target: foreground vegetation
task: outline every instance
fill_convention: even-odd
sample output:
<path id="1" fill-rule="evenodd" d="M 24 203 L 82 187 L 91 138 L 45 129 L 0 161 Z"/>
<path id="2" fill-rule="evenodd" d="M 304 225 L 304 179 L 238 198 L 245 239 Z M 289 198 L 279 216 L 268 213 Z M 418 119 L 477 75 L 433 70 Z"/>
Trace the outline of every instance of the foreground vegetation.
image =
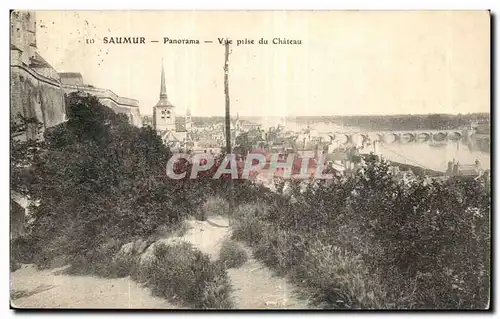
<path id="1" fill-rule="evenodd" d="M 224 265 L 218 261 L 212 262 L 207 255 L 202 253 L 187 243 L 179 243 L 181 244 L 169 245 L 162 244 L 154 246 L 154 259 L 141 265 L 135 275 L 138 281 L 143 281 L 146 285 L 152 289 L 153 294 L 182 303 L 196 309 L 229 309 L 233 307 L 231 296 L 232 288 Z"/>
<path id="2" fill-rule="evenodd" d="M 209 181 L 187 179 L 179 181 L 168 179 L 165 173 L 165 165 L 171 154 L 154 131 L 148 127 L 139 129 L 130 125 L 125 117 L 100 104 L 95 97 L 72 92 L 66 100 L 69 121 L 45 132 L 44 141 L 33 141 L 23 142 L 12 139 L 12 183 L 13 189 L 30 197 L 38 205 L 32 205 L 26 236 L 15 239 L 12 243 L 11 265 L 14 271 L 20 263 L 33 263 L 40 268 L 70 265 L 69 273 L 88 274 L 110 277 L 121 277 L 129 275 L 146 283 L 154 293 L 167 298 L 175 290 L 176 301 L 191 307 L 200 308 L 225 308 L 231 305 L 229 298 L 230 285 L 224 267 L 209 260 L 208 256 L 193 248 L 185 246 L 157 247 L 149 254 L 150 262 L 145 264 L 140 262 L 140 258 L 154 242 L 159 233 L 168 234 L 182 230 L 184 220 L 202 204 L 208 195 L 200 185 Z M 166 283 L 177 282 L 175 287 Z M 168 260 L 170 267 L 164 266 Z"/>
<path id="3" fill-rule="evenodd" d="M 228 308 L 232 306 L 226 268 L 239 266 L 247 259 L 246 253 L 233 242 L 225 242 L 219 261 L 213 262 L 207 256 L 188 245 L 162 245 L 155 243 L 159 233 L 173 233 L 183 229 L 183 221 L 192 214 L 202 221 L 213 213 L 231 216 L 234 221 L 234 238 L 250 245 L 256 258 L 300 284 L 315 303 L 327 308 L 484 308 L 489 306 L 490 245 L 490 187 L 476 180 L 460 179 L 428 183 L 420 179 L 405 185 L 392 178 L 387 163 L 369 162 L 366 168 L 349 178 L 325 182 L 310 182 L 304 190 L 297 182 L 280 182 L 276 184 L 277 193 L 247 180 L 237 180 L 231 189 L 226 176 L 218 180 L 211 179 L 218 165 L 195 179 L 170 180 L 165 173 L 165 164 L 172 154 L 152 129 L 131 127 L 126 118 L 101 105 L 95 97 L 74 93 L 67 97 L 69 121 L 45 133 L 44 142 L 12 142 L 12 188 L 39 203 L 32 206 L 27 235 L 12 241 L 12 268 L 17 268 L 19 263 L 34 263 L 39 267 L 51 267 L 58 263 L 72 265 L 70 271 L 105 276 L 129 276 L 151 288 L 154 293 L 196 308 Z M 189 178 L 189 163 L 181 163 L 177 169 L 187 169 Z M 229 212 L 229 200 L 239 208 Z"/>
<path id="4" fill-rule="evenodd" d="M 220 262 L 227 268 L 237 268 L 243 265 L 248 259 L 248 255 L 246 251 L 241 244 L 232 240 L 226 239 L 222 243 L 220 250 L 219 257 Z"/>
<path id="5" fill-rule="evenodd" d="M 490 258 L 490 188 L 477 181 L 460 179 L 428 183 L 418 180 L 410 184 L 403 184 L 392 178 L 387 164 L 372 162 L 355 176 L 330 183 L 320 182 L 309 184 L 304 191 L 295 183 L 278 183 L 281 194 L 270 200 L 240 206 L 236 211 L 234 237 L 253 246 L 255 256 L 267 265 L 288 276 L 308 290 L 316 304 L 329 308 L 364 308 L 381 309 L 404 308 L 486 308 L 489 304 Z"/>

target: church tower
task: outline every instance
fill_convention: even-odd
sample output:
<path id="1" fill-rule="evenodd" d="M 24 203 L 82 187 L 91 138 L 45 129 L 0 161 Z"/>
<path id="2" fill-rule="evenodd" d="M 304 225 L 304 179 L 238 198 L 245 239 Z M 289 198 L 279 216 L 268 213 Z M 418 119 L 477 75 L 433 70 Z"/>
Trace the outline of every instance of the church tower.
<path id="1" fill-rule="evenodd" d="M 160 96 L 159 100 L 153 109 L 153 124 L 154 128 L 158 131 L 165 131 L 167 130 L 175 132 L 176 128 L 175 107 L 169 102 L 166 91 L 165 74 L 162 59 L 161 76 L 161 83 Z"/>

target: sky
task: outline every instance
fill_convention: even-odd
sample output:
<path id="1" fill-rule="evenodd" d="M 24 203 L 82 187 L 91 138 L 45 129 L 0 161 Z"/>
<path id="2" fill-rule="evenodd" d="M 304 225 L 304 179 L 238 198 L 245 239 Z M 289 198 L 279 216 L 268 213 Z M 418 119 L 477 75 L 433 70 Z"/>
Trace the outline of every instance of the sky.
<path id="1" fill-rule="evenodd" d="M 490 112 L 490 15 L 484 11 L 246 11 L 37 11 L 37 45 L 40 53 L 58 72 L 80 72 L 88 84 L 109 89 L 121 96 L 138 99 L 142 114 L 150 114 L 159 97 L 162 58 L 165 70 L 168 97 L 179 115 L 183 115 L 189 107 L 193 116 L 220 116 L 224 114 L 224 46 L 219 44 L 217 38 L 267 40 L 275 38 L 302 40 L 300 45 L 233 45 L 229 61 L 229 86 L 232 115 L 249 116 L 279 116 L 456 113 Z M 146 37 L 146 44 L 103 44 L 103 37 L 135 37 Z M 198 39 L 201 44 L 162 44 L 163 37 L 182 39 Z M 94 38 L 93 45 L 85 42 Z"/>

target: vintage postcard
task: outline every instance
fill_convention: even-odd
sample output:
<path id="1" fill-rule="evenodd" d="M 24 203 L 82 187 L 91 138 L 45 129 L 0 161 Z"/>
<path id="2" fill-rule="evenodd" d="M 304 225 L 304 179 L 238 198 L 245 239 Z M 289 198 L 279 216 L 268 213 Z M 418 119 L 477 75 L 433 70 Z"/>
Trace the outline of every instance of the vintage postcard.
<path id="1" fill-rule="evenodd" d="M 12 10 L 10 14 L 10 154 L 11 161 L 10 242 L 11 308 L 134 309 L 313 309 L 353 310 L 490 309 L 491 257 L 490 11 L 34 11 Z"/>

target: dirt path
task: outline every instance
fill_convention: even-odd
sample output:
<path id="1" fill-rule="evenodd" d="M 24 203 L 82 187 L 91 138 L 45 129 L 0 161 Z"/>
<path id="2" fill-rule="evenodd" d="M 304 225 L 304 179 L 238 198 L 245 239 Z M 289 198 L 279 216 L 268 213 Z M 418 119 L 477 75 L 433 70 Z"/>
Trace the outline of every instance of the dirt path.
<path id="1" fill-rule="evenodd" d="M 57 270 L 37 270 L 31 265 L 25 265 L 11 275 L 12 297 L 12 306 L 23 308 L 90 308 L 179 309 L 163 299 L 152 296 L 148 289 L 133 281 L 128 277 L 116 279 L 110 279 L 87 276 L 59 275 Z M 302 309 L 307 308 L 307 302 L 297 297 L 293 292 L 294 287 L 283 278 L 275 276 L 271 270 L 252 257 L 240 268 L 227 270 L 234 288 L 235 305 L 237 309 Z M 192 220 L 188 221 L 189 229 L 182 237 L 166 238 L 160 241 L 167 243 L 185 241 L 191 243 L 214 260 L 218 258 L 220 246 L 224 239 L 231 237 L 231 230 L 228 226 L 228 220 L 221 217 L 210 217 L 209 221 L 203 221 Z M 252 256 L 251 251 L 247 249 L 249 256 Z"/>
<path id="2" fill-rule="evenodd" d="M 163 299 L 154 297 L 150 293 L 148 289 L 141 286 L 128 278 L 110 279 L 88 276 L 58 275 L 56 270 L 49 270 L 39 271 L 31 265 L 24 265 L 22 268 L 11 274 L 11 287 L 13 291 L 11 305 L 17 308 L 83 308 L 156 309 L 172 309 L 176 308 Z"/>
<path id="3" fill-rule="evenodd" d="M 267 267 L 253 258 L 249 258 L 247 262 L 239 268 L 232 268 L 227 271 L 236 290 L 234 293 L 235 297 L 235 301 L 238 309 L 305 309 L 309 308 L 307 300 L 302 299 L 297 296 L 295 287 L 282 277 L 275 276 L 273 272 Z M 250 250 L 248 255 L 251 256 Z"/>
<path id="4" fill-rule="evenodd" d="M 188 220 L 187 223 L 189 228 L 183 236 L 179 237 L 168 237 L 160 241 L 165 243 L 188 242 L 192 244 L 202 252 L 208 254 L 212 260 L 217 260 L 221 243 L 229 234 L 230 229 L 228 226 L 228 220 L 222 217 L 214 216 L 208 221 Z"/>
<path id="5" fill-rule="evenodd" d="M 269 268 L 253 258 L 250 249 L 246 248 L 250 258 L 245 264 L 238 268 L 234 268 L 227 270 L 234 288 L 235 308 L 240 309 L 304 309 L 308 308 L 306 300 L 298 298 L 294 291 L 295 287 L 281 277 L 275 276 Z M 203 252 L 211 256 L 213 260 L 217 259 L 221 244 L 224 239 L 231 237 L 231 230 L 228 226 L 228 219 L 218 217 L 210 217 L 207 222 L 193 221 L 190 224 L 191 228 L 182 238 L 182 240 L 189 241 Z"/>

